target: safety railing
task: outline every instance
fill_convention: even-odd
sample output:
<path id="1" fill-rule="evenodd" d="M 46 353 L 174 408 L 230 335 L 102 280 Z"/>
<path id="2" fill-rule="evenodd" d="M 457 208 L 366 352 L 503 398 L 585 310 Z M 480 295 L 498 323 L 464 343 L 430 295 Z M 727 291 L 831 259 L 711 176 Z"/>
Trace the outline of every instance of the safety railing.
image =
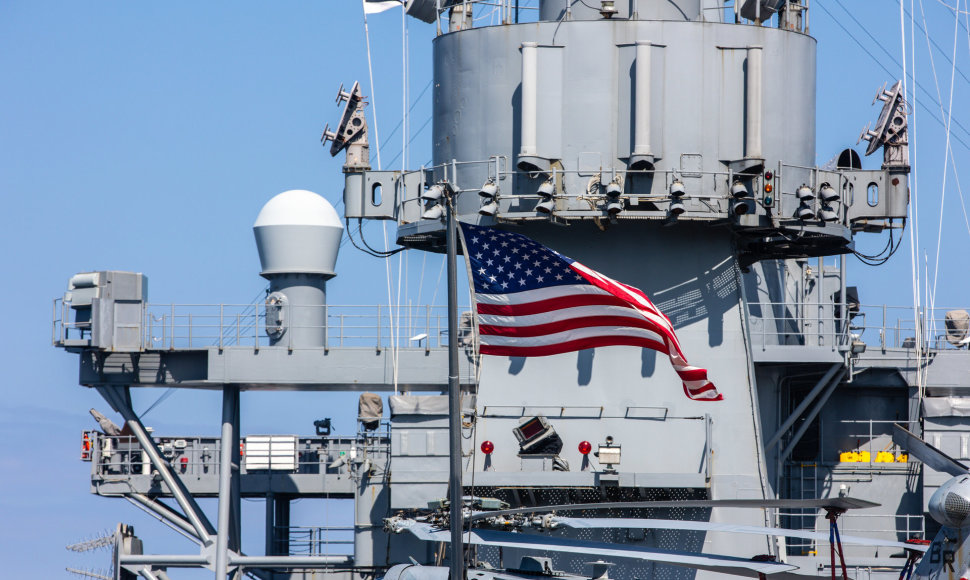
<path id="1" fill-rule="evenodd" d="M 919 514 L 873 514 L 847 513 L 840 517 L 839 530 L 842 535 L 859 535 L 867 537 L 890 536 L 896 541 L 903 541 L 916 538 L 921 539 L 925 537 L 925 518 Z M 806 510 L 795 510 L 791 511 L 778 511 L 780 526 L 793 530 L 829 533 L 829 525 L 824 513 L 820 515 L 817 509 L 800 513 Z M 809 539 L 788 537 L 786 544 L 789 555 L 812 555 L 820 546 L 827 549 L 827 543 Z"/>
<path id="2" fill-rule="evenodd" d="M 350 554 L 354 550 L 346 548 L 354 544 L 354 527 L 326 526 L 276 526 L 275 546 L 278 552 L 285 551 L 290 555 L 319 556 L 342 555 Z"/>
<path id="3" fill-rule="evenodd" d="M 765 348 L 770 346 L 824 347 L 835 351 L 849 343 L 849 329 L 835 314 L 836 306 L 830 303 L 761 303 L 748 303 L 749 318 L 751 325 L 751 338 L 754 346 Z"/>
<path id="4" fill-rule="evenodd" d="M 915 316 L 913 308 L 882 305 L 848 305 L 848 319 L 841 315 L 842 305 L 835 303 L 767 303 L 748 303 L 752 342 L 757 346 L 823 346 L 835 349 L 849 350 L 854 343 L 864 343 L 868 348 L 915 349 L 920 342 L 926 350 L 967 349 L 970 344 L 970 332 L 947 319 L 947 314 L 961 309 L 944 308 L 924 309 Z"/>
<path id="5" fill-rule="evenodd" d="M 555 194 L 554 198 L 562 202 L 565 207 L 554 210 L 553 215 L 564 218 L 594 217 L 603 215 L 608 198 L 604 191 L 610 179 L 622 184 L 639 177 L 638 183 L 664 184 L 663 186 L 644 191 L 634 191 L 621 194 L 622 199 L 635 199 L 636 203 L 628 207 L 615 217 L 665 217 L 671 201 L 669 188 L 679 180 L 686 190 L 677 198 L 686 204 L 687 210 L 679 219 L 693 218 L 707 220 L 726 219 L 735 199 L 728 190 L 738 176 L 732 171 L 657 169 L 632 169 L 617 166 L 604 170 L 557 168 L 550 172 L 555 179 L 574 180 L 581 185 Z M 498 185 L 499 214 L 505 219 L 526 220 L 548 220 L 548 215 L 535 212 L 535 202 L 544 199 L 537 193 L 519 193 L 517 184 L 522 180 L 532 183 L 536 177 L 528 171 L 516 169 L 507 156 L 493 156 L 486 160 L 455 160 L 406 173 L 424 173 L 421 188 L 441 179 L 450 183 L 457 193 L 474 195 L 481 189 L 482 183 L 463 178 L 470 171 L 484 174 Z M 398 200 L 398 225 L 421 221 L 426 202 L 421 198 L 419 189 L 409 189 Z M 751 211 L 765 212 L 759 184 L 746 199 L 751 203 Z"/>
<path id="6" fill-rule="evenodd" d="M 141 348 L 145 350 L 171 350 L 178 349 L 240 346 L 259 347 L 274 345 L 293 348 L 322 347 L 422 348 L 426 350 L 446 348 L 448 343 L 448 315 L 446 306 L 416 305 L 342 305 L 282 306 L 282 312 L 270 309 L 270 319 L 267 323 L 267 305 L 258 304 L 148 304 L 144 306 L 141 333 Z M 54 302 L 52 321 L 52 343 L 56 346 L 67 346 L 73 343 L 69 339 L 91 338 L 92 323 L 72 321 L 70 305 L 57 298 Z M 470 346 L 473 340 L 470 307 L 461 306 L 460 345 Z"/>
<path id="7" fill-rule="evenodd" d="M 879 306 L 860 306 L 859 314 L 853 317 L 851 324 L 852 332 L 857 334 L 869 345 L 884 348 L 902 348 L 915 349 L 917 345 L 917 337 L 921 337 L 923 348 L 930 350 L 967 349 L 970 342 L 970 334 L 965 326 L 962 330 L 958 325 L 952 325 L 947 319 L 947 313 L 967 312 L 967 308 L 943 308 L 923 309 L 915 313 L 913 307 L 893 307 L 883 305 Z"/>
<path id="8" fill-rule="evenodd" d="M 350 457 L 363 459 L 367 456 L 376 462 L 389 455 L 390 438 L 385 423 L 380 430 L 356 436 L 343 436 L 304 438 L 297 438 L 293 474 L 307 474 L 311 475 L 335 473 L 349 463 L 339 459 Z M 92 460 L 92 475 L 104 479 L 114 479 L 137 475 L 152 475 L 155 471 L 146 453 L 133 435 L 107 435 L 95 430 L 82 433 L 82 458 Z M 197 477 L 219 475 L 222 448 L 220 439 L 216 437 L 155 437 L 155 442 L 162 455 L 177 475 Z M 245 439 L 240 443 L 240 452 L 243 459 L 240 473 L 247 474 Z"/>

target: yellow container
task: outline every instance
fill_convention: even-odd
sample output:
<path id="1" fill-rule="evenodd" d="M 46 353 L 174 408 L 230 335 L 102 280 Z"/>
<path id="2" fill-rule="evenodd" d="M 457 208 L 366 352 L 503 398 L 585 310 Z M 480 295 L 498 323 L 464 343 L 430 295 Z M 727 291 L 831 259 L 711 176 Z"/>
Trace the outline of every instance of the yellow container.
<path id="1" fill-rule="evenodd" d="M 877 463 L 895 463 L 895 458 L 893 454 L 885 451 L 882 451 L 877 454 L 875 461 Z"/>
<path id="2" fill-rule="evenodd" d="M 844 452 L 840 454 L 840 462 L 858 462 L 860 461 L 858 453 L 850 451 L 851 452 Z"/>
<path id="3" fill-rule="evenodd" d="M 896 462 L 903 463 L 907 463 L 908 461 L 908 454 L 903 454 L 897 455 Z"/>
<path id="4" fill-rule="evenodd" d="M 862 451 L 858 453 L 859 458 L 858 461 L 867 463 L 871 461 L 871 457 L 870 452 L 866 451 Z"/>

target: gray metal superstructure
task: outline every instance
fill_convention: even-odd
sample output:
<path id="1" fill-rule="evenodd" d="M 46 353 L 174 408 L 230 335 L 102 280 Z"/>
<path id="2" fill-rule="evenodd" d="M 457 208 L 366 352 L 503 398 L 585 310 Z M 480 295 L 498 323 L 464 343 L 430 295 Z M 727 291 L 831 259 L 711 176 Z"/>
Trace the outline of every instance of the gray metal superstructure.
<path id="1" fill-rule="evenodd" d="M 176 567 L 210 567 L 220 579 L 243 570 L 264 578 L 308 578 L 321 569 L 344 578 L 376 578 L 397 563 L 442 564 L 445 547 L 384 527 L 389 517 L 424 509 L 448 495 L 449 409 L 444 396 L 460 385 L 463 492 L 519 506 L 615 501 L 611 515 L 817 531 L 828 525 L 818 508 L 623 507 L 635 500 L 754 500 L 862 497 L 883 505 L 841 517 L 845 531 L 893 542 L 923 536 L 936 525 L 924 515 L 930 495 L 948 478 L 910 459 L 891 442 L 892 423 L 907 423 L 954 457 L 968 459 L 966 328 L 935 337 L 926 333 L 937 314 L 863 306 L 845 268 L 855 235 L 897 235 L 907 216 L 909 163 L 905 108 L 898 86 L 879 92 L 883 112 L 867 136 L 870 154 L 883 149 L 882 168 L 864 171 L 851 151 L 832 166 L 815 166 L 815 40 L 808 35 L 808 6 L 797 1 L 747 0 L 733 13 L 714 0 L 590 2 L 542 0 L 536 22 L 514 22 L 511 4 L 502 2 L 506 23 L 472 28 L 470 15 L 480 3 L 411 0 L 407 13 L 443 27 L 434 44 L 433 165 L 406 172 L 371 170 L 361 89 L 339 93 L 345 108 L 337 130 L 323 132 L 333 154 L 346 152 L 344 218 L 393 220 L 402 247 L 443 252 L 449 199 L 456 219 L 524 234 L 591 268 L 643 290 L 670 319 L 691 362 L 706 368 L 725 400 L 695 401 L 684 397 L 680 380 L 662 355 L 645 348 L 613 346 L 529 359 L 480 355 L 471 312 L 449 333 L 447 312 L 422 306 L 414 312 L 420 334 L 409 337 L 391 323 L 389 310 L 347 312 L 325 301 L 343 225 L 329 203 L 309 192 L 289 191 L 268 202 L 253 226 L 269 296 L 253 308 L 160 308 L 149 304 L 144 275 L 109 271 L 78 274 L 55 311 L 53 343 L 80 355 L 80 384 L 96 388 L 127 423 L 123 433 L 86 432 L 94 494 L 126 498 L 198 541 L 198 555 L 119 554 L 117 575 L 154 576 Z M 240 438 L 239 399 L 247 390 L 388 391 L 388 414 L 362 415 L 354 437 L 293 434 Z M 824 541 L 723 531 L 561 527 L 549 536 L 749 558 L 765 555 L 799 566 L 803 575 L 833 574 Z M 149 433 L 131 408 L 129 389 L 140 385 L 222 390 L 223 418 L 220 438 Z M 289 530 L 289 501 L 304 498 L 354 498 L 353 553 L 295 555 Z M 905 561 L 896 548 L 855 545 L 845 547 L 855 578 L 897 576 Z M 266 500 L 265 555 L 241 553 L 240 498 Z M 615 578 L 709 577 L 717 571 L 631 560 L 609 570 Z M 498 567 L 526 566 L 537 550 L 482 546 L 473 558 Z M 535 419 L 564 443 L 557 452 L 531 452 L 516 429 Z M 584 575 L 588 554 L 553 554 L 557 570 Z M 210 522 L 194 498 L 219 497 L 218 519 Z M 449 381 L 447 342 L 459 346 L 458 366 Z"/>

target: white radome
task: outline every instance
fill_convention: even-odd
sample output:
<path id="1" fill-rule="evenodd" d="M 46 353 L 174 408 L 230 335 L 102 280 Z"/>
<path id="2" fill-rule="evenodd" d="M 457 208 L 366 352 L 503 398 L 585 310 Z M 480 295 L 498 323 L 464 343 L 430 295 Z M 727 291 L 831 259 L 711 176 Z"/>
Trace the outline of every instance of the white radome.
<path id="1" fill-rule="evenodd" d="M 289 190 L 275 196 L 264 205 L 256 219 L 253 227 L 284 225 L 303 225 L 336 227 L 344 229 L 339 216 L 331 203 L 318 194 L 305 190 Z"/>
<path id="2" fill-rule="evenodd" d="M 291 190 L 276 195 L 265 204 L 257 216 L 253 228 L 262 270 L 261 275 L 268 278 L 281 275 L 304 274 L 331 277 L 335 275 L 335 265 L 344 228 L 339 216 L 331 203 L 321 196 L 307 190 Z"/>

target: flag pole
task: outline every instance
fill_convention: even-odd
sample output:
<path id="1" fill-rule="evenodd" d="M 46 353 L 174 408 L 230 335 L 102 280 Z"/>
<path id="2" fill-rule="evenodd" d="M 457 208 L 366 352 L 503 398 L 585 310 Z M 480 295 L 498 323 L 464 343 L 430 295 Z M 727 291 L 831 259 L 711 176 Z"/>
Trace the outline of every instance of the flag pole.
<path id="1" fill-rule="evenodd" d="M 457 277 L 457 257 L 456 226 L 453 191 L 449 186 L 445 192 L 446 218 L 447 286 L 449 368 L 448 372 L 449 395 L 449 455 L 450 463 L 449 478 L 450 532 L 452 551 L 452 557 L 450 563 L 450 580 L 464 580 L 465 572 L 464 546 L 462 540 L 463 516 L 462 486 L 461 475 L 460 392 L 458 346 Z"/>

